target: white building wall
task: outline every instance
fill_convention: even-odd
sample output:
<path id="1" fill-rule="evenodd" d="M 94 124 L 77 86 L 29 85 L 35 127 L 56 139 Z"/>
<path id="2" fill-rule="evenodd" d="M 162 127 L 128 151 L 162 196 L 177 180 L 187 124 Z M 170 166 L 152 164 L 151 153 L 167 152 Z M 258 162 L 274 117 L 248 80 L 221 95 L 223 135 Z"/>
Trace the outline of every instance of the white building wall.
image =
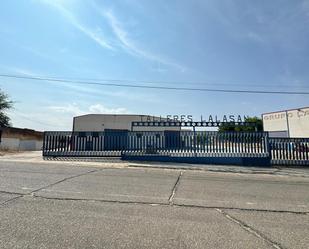
<path id="1" fill-rule="evenodd" d="M 263 119 L 264 131 L 275 132 L 282 132 L 287 131 L 289 126 L 290 137 L 309 137 L 309 108 L 299 108 L 301 109 L 288 110 L 287 112 L 283 111 L 272 113 L 263 114 L 262 117 Z"/>
<path id="2" fill-rule="evenodd" d="M 283 131 L 287 131 L 287 127 L 286 114 L 285 112 L 276 112 L 278 113 L 263 114 L 263 123 L 264 131 L 270 131 L 268 132 L 275 131 L 273 132 Z"/>
<path id="3" fill-rule="evenodd" d="M 88 114 L 90 115 L 79 116 L 74 118 L 73 123 L 73 131 L 83 132 L 84 131 L 92 131 L 96 132 L 103 131 L 107 129 L 128 130 L 130 131 L 132 122 L 137 121 L 135 122 L 141 121 L 141 115 L 123 115 L 95 114 Z M 174 130 L 180 130 L 180 127 L 134 127 L 134 131 L 153 131 Z M 147 116 L 142 115 L 143 121 L 147 121 L 146 118 Z"/>
<path id="4" fill-rule="evenodd" d="M 19 150 L 26 151 L 31 151 L 42 150 L 43 143 L 42 141 L 32 140 L 20 140 L 19 149 Z"/>
<path id="5" fill-rule="evenodd" d="M 17 138 L 2 138 L 1 141 L 0 145 L 0 149 L 5 150 L 19 150 L 19 146 L 20 140 Z"/>
<path id="6" fill-rule="evenodd" d="M 287 112 L 289 113 L 289 120 L 290 133 L 290 137 L 309 137 L 309 108 L 305 108 L 307 109 L 302 109 L 301 111 L 295 110 Z"/>
<path id="7" fill-rule="evenodd" d="M 42 141 L 32 140 L 21 140 L 18 138 L 3 138 L 1 139 L 0 148 L 2 150 L 7 150 L 26 151 L 37 151 L 42 149 L 43 143 Z"/>

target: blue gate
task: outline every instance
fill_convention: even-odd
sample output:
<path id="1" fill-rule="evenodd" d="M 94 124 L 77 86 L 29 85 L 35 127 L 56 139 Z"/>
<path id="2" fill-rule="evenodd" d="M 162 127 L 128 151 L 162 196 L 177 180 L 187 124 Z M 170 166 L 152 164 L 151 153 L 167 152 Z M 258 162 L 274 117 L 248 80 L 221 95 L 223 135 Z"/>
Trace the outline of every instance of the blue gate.
<path id="1" fill-rule="evenodd" d="M 268 134 L 261 132 L 239 132 L 183 131 L 170 131 L 152 132 L 107 131 L 103 132 L 44 132 L 43 157 L 90 157 L 117 156 L 129 160 L 149 160 L 179 162 L 206 163 L 223 164 L 254 165 L 269 165 L 271 156 L 268 138 Z"/>

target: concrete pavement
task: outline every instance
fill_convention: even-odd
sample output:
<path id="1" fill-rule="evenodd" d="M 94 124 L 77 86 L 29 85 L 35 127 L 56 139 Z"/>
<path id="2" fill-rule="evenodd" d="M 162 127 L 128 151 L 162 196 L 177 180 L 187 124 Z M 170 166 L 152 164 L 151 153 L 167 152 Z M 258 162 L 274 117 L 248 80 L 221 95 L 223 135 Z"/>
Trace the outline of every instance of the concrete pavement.
<path id="1" fill-rule="evenodd" d="M 309 212 L 309 185 L 308 178 L 301 178 L 293 176 L 276 176 L 264 174 L 256 174 L 248 176 L 248 174 L 229 174 L 225 173 L 219 174 L 195 172 L 186 172 L 181 179 L 181 183 L 176 194 L 174 204 L 194 205 L 212 207 L 233 208 L 250 209 L 269 210 L 280 211 L 278 210 L 300 212 Z"/>
<path id="2" fill-rule="evenodd" d="M 84 164 L 80 167 L 70 163 L 37 163 L 17 161 L 0 160 L 0 248 L 307 248 L 309 227 L 309 178 L 304 168 L 302 174 L 292 169 L 284 174 L 265 173 L 240 173 L 216 172 L 197 170 L 140 168 L 125 166 L 112 167 Z"/>
<path id="3" fill-rule="evenodd" d="M 240 210 L 229 210 L 228 214 L 237 220 L 245 222 L 247 226 L 252 228 L 270 240 L 274 242 L 280 243 L 280 248 L 308 248 L 309 242 L 309 238 L 308 234 L 309 230 L 308 226 L 309 222 L 309 215 L 296 215 L 292 213 L 270 212 L 255 212 L 253 211 L 243 212 Z"/>
<path id="4" fill-rule="evenodd" d="M 24 198 L 15 201 L 13 205 L 7 205 L 1 208 L 0 248 L 115 248 L 271 248 L 268 243 L 247 232 L 239 226 L 228 221 L 219 213 L 214 210 L 205 210 L 199 209 L 193 211 L 189 209 L 167 206 L 157 206 L 107 203 L 45 200 Z"/>

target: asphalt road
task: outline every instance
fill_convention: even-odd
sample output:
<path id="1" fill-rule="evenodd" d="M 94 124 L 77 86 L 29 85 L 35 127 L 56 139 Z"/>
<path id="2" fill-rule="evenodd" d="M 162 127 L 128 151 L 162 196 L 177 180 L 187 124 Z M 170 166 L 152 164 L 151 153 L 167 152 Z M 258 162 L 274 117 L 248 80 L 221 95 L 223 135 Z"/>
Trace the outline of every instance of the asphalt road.
<path id="1" fill-rule="evenodd" d="M 0 161 L 0 248 L 154 248 L 297 248 L 309 248 L 309 181 L 308 170 L 296 171 L 290 169 L 279 175 L 274 171 L 243 173 L 215 172 L 199 170 L 129 167 L 103 167 L 89 165 L 77 166 L 72 164 L 17 162 Z"/>

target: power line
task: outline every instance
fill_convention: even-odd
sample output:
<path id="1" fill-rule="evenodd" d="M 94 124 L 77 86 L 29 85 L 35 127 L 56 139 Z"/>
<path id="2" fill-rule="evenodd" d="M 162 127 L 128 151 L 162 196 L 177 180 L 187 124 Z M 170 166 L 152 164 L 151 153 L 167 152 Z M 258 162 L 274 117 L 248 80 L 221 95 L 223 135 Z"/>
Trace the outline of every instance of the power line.
<path id="1" fill-rule="evenodd" d="M 262 94 L 271 94 L 294 95 L 309 95 L 309 92 L 287 91 L 268 91 L 248 90 L 244 90 L 222 89 L 200 88 L 178 87 L 157 86 L 141 85 L 142 84 L 136 85 L 130 84 L 108 83 L 98 82 L 92 81 L 70 80 L 63 79 L 59 78 L 37 77 L 31 76 L 26 76 L 7 74 L 0 74 L 0 77 L 11 78 L 21 79 L 26 80 L 47 81 L 51 82 L 76 84 L 91 85 L 105 86 L 120 87 L 135 88 L 150 89 L 165 90 L 188 91 L 211 92 L 234 93 Z"/>
<path id="2" fill-rule="evenodd" d="M 213 82 L 190 81 L 161 81 L 143 80 L 121 79 L 99 78 L 79 78 L 79 79 L 71 77 L 62 77 L 44 76 L 40 76 L 41 78 L 43 77 L 51 79 L 56 78 L 60 78 L 66 80 L 77 80 L 81 81 L 102 82 L 108 82 L 129 83 L 138 83 L 142 82 L 144 84 L 164 84 L 171 85 L 175 84 L 179 85 L 180 84 L 185 85 L 185 84 L 189 85 L 220 86 L 231 86 L 250 87 L 290 87 L 293 85 L 289 84 L 284 84 L 280 83 L 275 84 L 271 83 L 267 84 L 257 84 L 257 82 L 252 82 L 248 84 L 231 83 Z M 308 88 L 308 86 L 300 86 L 297 88 Z"/>
<path id="3" fill-rule="evenodd" d="M 46 126 L 54 127 L 55 126 L 44 122 L 43 122 L 33 119 L 19 113 L 15 112 L 13 112 L 14 115 L 22 119 L 29 121 L 33 123 L 40 124 Z"/>

